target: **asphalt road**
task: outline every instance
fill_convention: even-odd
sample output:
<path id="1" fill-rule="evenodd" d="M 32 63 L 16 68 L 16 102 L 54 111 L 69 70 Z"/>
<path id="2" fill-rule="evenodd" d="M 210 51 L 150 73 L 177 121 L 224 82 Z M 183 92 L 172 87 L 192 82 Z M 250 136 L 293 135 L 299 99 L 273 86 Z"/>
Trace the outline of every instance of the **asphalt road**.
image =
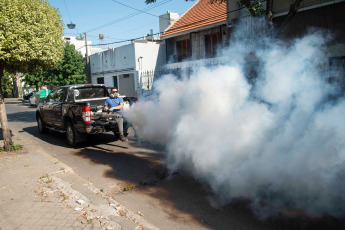
<path id="1" fill-rule="evenodd" d="M 210 204 L 213 196 L 212 191 L 204 184 L 195 180 L 182 172 L 171 174 L 167 172 L 164 162 L 164 147 L 151 145 L 143 141 L 136 140 L 133 136 L 129 136 L 129 142 L 125 143 L 114 140 L 112 133 L 89 136 L 88 141 L 83 145 L 77 148 L 68 147 L 63 134 L 53 132 L 43 135 L 38 132 L 35 116 L 35 108 L 26 103 L 16 102 L 6 102 L 6 107 L 10 129 L 20 133 L 22 137 L 30 139 L 31 145 L 44 151 L 71 167 L 74 172 L 93 183 L 107 194 L 111 196 L 134 213 L 141 212 L 145 220 L 161 229 L 225 229 L 331 229 L 345 229 L 344 221 L 329 217 L 325 218 L 311 218 L 296 212 L 292 211 L 287 215 L 261 220 L 255 217 L 245 201 L 236 201 L 226 206 L 214 207 Z"/>

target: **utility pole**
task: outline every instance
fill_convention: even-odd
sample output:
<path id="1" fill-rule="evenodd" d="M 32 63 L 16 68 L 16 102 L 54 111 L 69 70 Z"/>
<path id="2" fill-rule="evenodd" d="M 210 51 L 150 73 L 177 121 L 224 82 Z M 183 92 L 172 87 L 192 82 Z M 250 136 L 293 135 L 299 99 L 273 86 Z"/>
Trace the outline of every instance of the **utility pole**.
<path id="1" fill-rule="evenodd" d="M 87 82 L 90 83 L 91 83 L 91 78 L 90 65 L 89 56 L 88 49 L 87 38 L 87 34 L 88 33 L 84 32 L 85 41 L 86 53 L 86 68 Z"/>

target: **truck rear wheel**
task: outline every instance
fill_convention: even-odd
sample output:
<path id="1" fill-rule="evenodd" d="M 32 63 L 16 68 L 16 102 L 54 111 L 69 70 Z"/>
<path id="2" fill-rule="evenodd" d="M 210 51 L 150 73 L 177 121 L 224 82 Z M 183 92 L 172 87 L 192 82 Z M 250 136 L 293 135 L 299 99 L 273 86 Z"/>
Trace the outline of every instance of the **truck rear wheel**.
<path id="1" fill-rule="evenodd" d="M 77 146 L 76 137 L 76 131 L 72 123 L 71 122 L 67 122 L 66 125 L 66 140 L 68 145 L 73 147 Z"/>

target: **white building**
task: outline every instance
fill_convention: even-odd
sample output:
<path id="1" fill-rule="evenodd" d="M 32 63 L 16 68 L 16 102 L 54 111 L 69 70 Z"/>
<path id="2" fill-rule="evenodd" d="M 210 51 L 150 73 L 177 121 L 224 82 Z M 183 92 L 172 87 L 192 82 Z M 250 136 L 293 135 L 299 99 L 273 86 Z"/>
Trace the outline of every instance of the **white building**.
<path id="1" fill-rule="evenodd" d="M 86 57 L 86 51 L 85 40 L 79 40 L 75 38 L 77 37 L 69 36 L 63 36 L 63 40 L 72 44 L 76 47 L 74 48 L 81 53 L 83 57 Z M 87 41 L 88 54 L 89 56 L 96 53 L 104 51 L 104 49 L 98 48 L 94 48 L 92 47 L 92 43 L 91 41 Z"/>
<path id="2" fill-rule="evenodd" d="M 90 59 L 91 79 L 92 83 L 104 84 L 110 87 L 118 87 L 120 94 L 129 97 L 137 97 L 141 94 L 143 89 L 147 89 L 147 86 L 142 82 L 153 81 L 153 78 L 147 79 L 149 75 L 142 75 L 146 71 L 154 71 L 164 64 L 166 58 L 165 55 L 165 45 L 160 40 L 135 40 L 130 44 L 126 45 L 91 55 Z"/>

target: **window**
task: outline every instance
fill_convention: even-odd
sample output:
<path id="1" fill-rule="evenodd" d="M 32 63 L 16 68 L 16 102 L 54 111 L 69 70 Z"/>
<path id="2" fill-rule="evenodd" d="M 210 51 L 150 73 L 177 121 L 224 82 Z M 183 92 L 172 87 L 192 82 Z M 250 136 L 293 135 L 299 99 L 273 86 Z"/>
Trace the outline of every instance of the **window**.
<path id="1" fill-rule="evenodd" d="M 98 98 L 107 97 L 108 95 L 106 89 L 105 89 L 102 87 L 84 87 L 86 88 L 81 88 L 73 89 L 73 92 L 71 92 L 71 96 L 75 95 L 75 99 L 78 100 L 83 99 Z"/>
<path id="2" fill-rule="evenodd" d="M 113 86 L 116 88 L 118 88 L 118 85 L 117 76 L 113 76 L 113 80 L 114 84 Z"/>
<path id="3" fill-rule="evenodd" d="M 74 99 L 74 93 L 73 89 L 71 89 L 68 91 L 68 95 L 67 100 L 69 101 L 73 101 Z"/>
<path id="4" fill-rule="evenodd" d="M 178 61 L 181 61 L 190 57 L 191 56 L 190 51 L 190 41 L 188 38 L 187 40 L 183 40 L 179 41 L 176 42 L 177 56 Z"/>
<path id="5" fill-rule="evenodd" d="M 206 58 L 212 58 L 216 56 L 217 49 L 219 48 L 219 34 L 217 33 L 213 33 L 215 34 L 210 34 L 205 36 L 205 54 Z"/>
<path id="6" fill-rule="evenodd" d="M 61 89 L 57 89 L 54 99 L 55 102 L 60 102 L 64 101 L 65 97 L 65 89 L 67 88 L 59 88 Z"/>
<path id="7" fill-rule="evenodd" d="M 104 77 L 99 77 L 101 78 L 97 78 L 97 84 L 104 84 Z"/>
<path id="8" fill-rule="evenodd" d="M 56 94 L 56 90 L 52 90 L 48 96 L 47 99 L 48 103 L 49 102 L 55 101 L 54 100 Z"/>

